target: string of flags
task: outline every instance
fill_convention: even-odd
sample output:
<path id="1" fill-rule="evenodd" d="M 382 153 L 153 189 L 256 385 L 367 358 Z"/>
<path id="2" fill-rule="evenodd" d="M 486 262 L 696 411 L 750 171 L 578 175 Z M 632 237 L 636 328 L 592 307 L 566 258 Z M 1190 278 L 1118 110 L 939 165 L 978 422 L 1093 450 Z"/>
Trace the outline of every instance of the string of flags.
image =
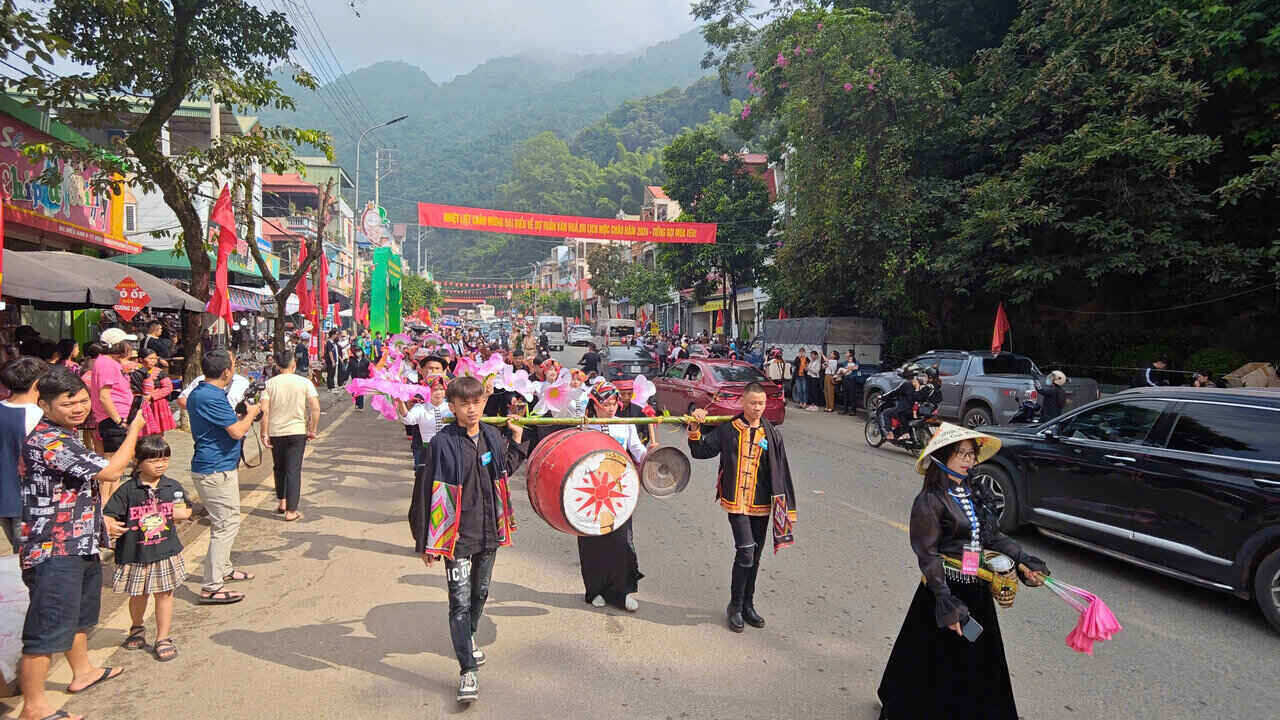
<path id="1" fill-rule="evenodd" d="M 436 281 L 441 287 L 454 288 L 468 288 L 505 290 L 512 289 L 516 290 L 534 287 L 531 283 L 482 283 L 468 282 L 446 281 Z"/>

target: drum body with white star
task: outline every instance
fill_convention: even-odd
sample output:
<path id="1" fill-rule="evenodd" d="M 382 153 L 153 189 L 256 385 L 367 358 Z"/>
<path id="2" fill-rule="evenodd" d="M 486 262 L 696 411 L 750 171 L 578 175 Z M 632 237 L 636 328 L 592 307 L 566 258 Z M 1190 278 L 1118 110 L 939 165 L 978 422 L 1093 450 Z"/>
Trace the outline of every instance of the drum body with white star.
<path id="1" fill-rule="evenodd" d="M 606 433 L 579 428 L 557 431 L 541 441 L 528 460 L 528 492 L 534 511 L 554 529 L 576 536 L 604 536 L 628 520 L 636 506 L 640 486 L 638 473 L 631 459 L 621 445 Z"/>

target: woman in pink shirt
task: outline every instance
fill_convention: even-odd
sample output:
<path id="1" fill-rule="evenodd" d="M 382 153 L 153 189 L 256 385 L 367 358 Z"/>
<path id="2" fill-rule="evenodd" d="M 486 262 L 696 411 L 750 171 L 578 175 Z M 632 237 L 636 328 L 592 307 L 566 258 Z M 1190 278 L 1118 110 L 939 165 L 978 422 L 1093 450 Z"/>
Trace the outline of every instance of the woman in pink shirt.
<path id="1" fill-rule="evenodd" d="M 104 454 L 109 458 L 120 446 L 127 432 L 127 418 L 134 395 L 129 380 L 124 371 L 123 364 L 133 350 L 128 340 L 134 337 L 117 328 L 111 328 L 102 333 L 101 342 L 109 347 L 107 351 L 93 360 L 90 390 L 92 405 L 91 417 L 97 422 L 99 435 L 103 443 Z"/>

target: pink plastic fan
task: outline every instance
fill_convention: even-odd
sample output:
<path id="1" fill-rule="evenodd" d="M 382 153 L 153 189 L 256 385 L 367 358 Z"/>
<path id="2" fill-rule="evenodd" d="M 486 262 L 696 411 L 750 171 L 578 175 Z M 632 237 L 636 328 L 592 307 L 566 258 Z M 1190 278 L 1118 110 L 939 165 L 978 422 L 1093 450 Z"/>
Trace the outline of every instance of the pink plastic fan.
<path id="1" fill-rule="evenodd" d="M 1075 627 L 1066 638 L 1066 644 L 1075 651 L 1092 655 L 1094 642 L 1109 640 L 1123 628 L 1107 605 L 1096 595 L 1084 589 L 1046 577 L 1045 583 L 1051 590 L 1081 614 Z"/>

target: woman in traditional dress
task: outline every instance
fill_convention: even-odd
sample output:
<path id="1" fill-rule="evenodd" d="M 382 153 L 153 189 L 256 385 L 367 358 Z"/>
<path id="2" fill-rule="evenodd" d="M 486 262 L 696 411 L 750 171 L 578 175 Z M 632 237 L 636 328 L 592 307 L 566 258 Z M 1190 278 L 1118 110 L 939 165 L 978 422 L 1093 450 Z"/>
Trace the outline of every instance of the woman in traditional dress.
<path id="1" fill-rule="evenodd" d="M 147 424 L 140 435 L 161 435 L 177 426 L 167 400 L 173 391 L 172 382 L 165 371 L 158 367 L 159 357 L 156 350 L 150 346 L 139 351 L 137 359 L 139 364 L 130 374 L 131 388 L 134 394 L 144 396 L 140 410 Z"/>
<path id="2" fill-rule="evenodd" d="M 967 556 L 989 548 L 1012 559 L 1024 584 L 1038 587 L 1049 572 L 1044 562 L 1025 552 L 1016 542 L 999 532 L 997 513 L 989 489 L 971 484 L 969 470 L 994 456 L 1001 446 L 998 438 L 945 423 L 917 459 L 916 470 L 924 476 L 923 488 L 913 503 L 910 520 L 910 542 L 923 575 L 889 659 L 878 693 L 882 703 L 881 720 L 914 720 L 920 718 L 947 718 L 951 720 L 1014 720 L 1018 718 L 991 587 L 976 575 L 977 560 Z M 944 561 L 949 558 L 963 565 L 972 559 L 974 572 L 953 568 Z M 964 630 L 971 619 L 982 627 L 979 635 L 973 625 L 967 638 Z"/>
<path id="3" fill-rule="evenodd" d="M 638 582 L 643 576 L 638 567 L 638 559 L 633 540 L 632 517 L 628 520 L 608 534 L 597 536 L 581 536 L 577 538 L 581 568 L 585 589 L 585 600 L 597 608 L 611 603 L 632 612 L 639 608 L 635 595 L 638 589 Z M 646 457 L 646 448 L 637 431 L 637 426 L 630 424 L 587 424 L 587 428 L 609 434 L 629 453 L 638 467 Z M 590 403 L 587 409 L 588 417 L 612 418 L 618 414 L 620 402 L 619 390 L 613 385 L 604 381 L 593 386 L 590 392 Z"/>

